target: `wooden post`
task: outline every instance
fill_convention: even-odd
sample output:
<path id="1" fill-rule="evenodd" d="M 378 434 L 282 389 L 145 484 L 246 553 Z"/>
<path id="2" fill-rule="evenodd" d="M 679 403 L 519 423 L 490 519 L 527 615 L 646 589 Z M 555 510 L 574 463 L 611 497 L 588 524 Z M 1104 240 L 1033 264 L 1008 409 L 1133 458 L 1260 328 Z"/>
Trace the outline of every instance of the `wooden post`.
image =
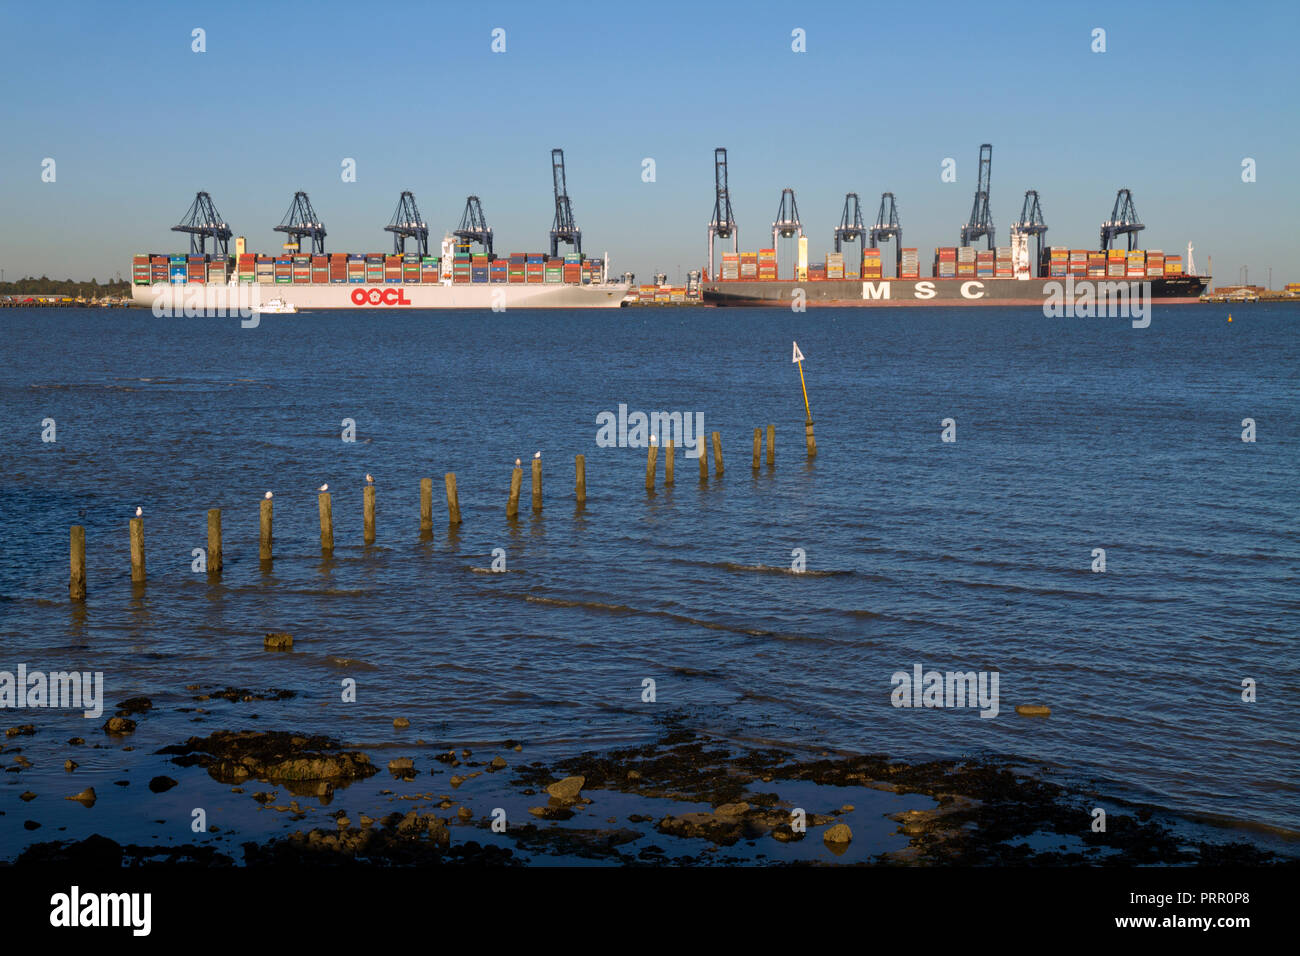
<path id="1" fill-rule="evenodd" d="M 653 491 L 655 486 L 655 480 L 657 464 L 658 450 L 657 444 L 653 440 L 648 447 L 645 484 L 647 491 Z"/>
<path id="2" fill-rule="evenodd" d="M 700 481 L 707 482 L 708 478 L 708 452 L 703 434 L 700 434 L 697 439 L 697 445 L 699 452 L 698 460 Z"/>
<path id="3" fill-rule="evenodd" d="M 423 478 L 420 482 L 420 533 L 432 533 L 432 478 Z"/>
<path id="4" fill-rule="evenodd" d="M 129 519 L 131 567 L 131 578 L 133 583 L 144 583 L 146 578 L 143 521 L 142 516 Z"/>
<path id="5" fill-rule="evenodd" d="M 539 513 L 542 509 L 542 463 L 540 458 L 533 458 L 531 468 L 531 478 L 532 510 Z"/>
<path id="6" fill-rule="evenodd" d="M 669 437 L 665 451 L 665 486 L 674 484 L 675 453 L 674 440 Z"/>
<path id="7" fill-rule="evenodd" d="M 83 526 L 73 525 L 70 531 L 70 580 L 69 591 L 71 600 L 84 600 L 86 592 L 85 567 L 85 532 Z"/>
<path id="8" fill-rule="evenodd" d="M 371 484 L 367 483 L 363 490 L 363 543 L 367 545 L 375 543 L 375 487 Z"/>
<path id="9" fill-rule="evenodd" d="M 322 552 L 326 554 L 331 554 L 334 548 L 331 496 L 329 492 L 321 492 L 318 496 L 321 546 Z"/>
<path id="10" fill-rule="evenodd" d="M 812 420 L 808 419 L 805 426 L 806 436 L 807 457 L 811 459 L 817 454 L 816 444 L 815 440 Z"/>
<path id="11" fill-rule="evenodd" d="M 264 563 L 270 563 L 273 558 L 273 503 L 271 499 L 264 498 L 260 503 L 260 529 L 259 560 Z M 209 556 L 209 569 L 211 569 L 211 556 Z M 218 526 L 218 536 L 220 531 Z"/>
<path id="12" fill-rule="evenodd" d="M 507 518 L 512 519 L 516 518 L 518 513 L 518 504 L 521 490 L 522 480 L 522 470 L 520 465 L 516 464 L 512 470 L 510 484 L 510 488 L 507 506 Z"/>
<path id="13" fill-rule="evenodd" d="M 724 473 L 724 468 L 720 435 L 719 431 L 713 431 L 711 436 L 713 450 L 715 473 L 716 477 L 721 477 Z"/>
<path id="14" fill-rule="evenodd" d="M 575 456 L 575 492 L 577 504 L 585 504 L 586 494 L 585 469 L 585 456 L 580 454 Z"/>
<path id="15" fill-rule="evenodd" d="M 210 509 L 207 513 L 207 537 L 208 541 L 207 568 L 209 574 L 218 575 L 223 572 L 223 560 L 221 514 L 220 509 Z"/>
<path id="16" fill-rule="evenodd" d="M 774 456 L 775 428 L 774 424 L 767 425 L 767 438 L 766 461 L 768 468 L 774 467 Z"/>
<path id="17" fill-rule="evenodd" d="M 760 428 L 755 428 L 753 435 L 752 469 L 756 471 L 760 469 L 762 433 Z"/>
<path id="18" fill-rule="evenodd" d="M 461 514 L 459 506 L 456 479 L 455 473 L 446 473 L 445 480 L 446 497 L 449 514 L 449 524 L 456 525 L 461 523 Z"/>

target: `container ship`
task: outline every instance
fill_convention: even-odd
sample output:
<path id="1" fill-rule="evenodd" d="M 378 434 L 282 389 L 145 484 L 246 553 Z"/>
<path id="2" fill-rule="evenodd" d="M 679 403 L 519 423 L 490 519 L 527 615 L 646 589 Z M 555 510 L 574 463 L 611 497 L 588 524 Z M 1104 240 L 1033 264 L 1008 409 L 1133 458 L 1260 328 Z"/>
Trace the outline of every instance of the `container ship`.
<path id="1" fill-rule="evenodd" d="M 847 194 L 840 224 L 835 230 L 835 250 L 821 263 L 810 263 L 793 189 L 785 189 L 771 233 L 771 246 L 754 252 L 741 252 L 727 184 L 726 148 L 715 149 L 715 207 L 708 229 L 710 271 L 714 271 L 714 239 L 732 239 L 733 252 L 721 254 L 721 268 L 702 282 L 702 302 L 714 306 L 784 306 L 797 302 L 810 306 L 1043 306 L 1062 301 L 1112 302 L 1140 295 L 1162 303 L 1197 303 L 1211 282 L 1210 276 L 1195 275 L 1190 243 L 1185 264 L 1182 255 L 1133 248 L 1138 232 L 1146 227 L 1137 218 L 1130 189 L 1119 189 L 1111 216 L 1101 225 L 1100 250 L 1043 245 L 1047 229 L 1036 190 L 1027 190 L 1020 218 L 1012 227 L 1010 245 L 996 246 L 989 206 L 992 146 L 984 143 L 980 152 L 979 179 L 970 218 L 961 229 L 961 245 L 935 248 L 930 268 L 922 276 L 919 247 L 901 247 L 902 231 L 893 194 L 884 192 L 875 224 L 866 226 L 856 192 Z M 797 261 L 780 278 L 777 254 L 778 238 L 795 239 Z M 893 241 L 896 260 L 893 276 L 885 276 L 879 243 Z M 845 243 L 857 244 L 859 256 L 846 256 L 841 249 Z M 1128 239 L 1129 249 L 1111 248 L 1122 236 Z M 988 243 L 983 250 L 973 244 L 981 238 Z M 1031 257 L 1030 241 L 1038 248 Z"/>
<path id="2" fill-rule="evenodd" d="M 630 281 L 608 281 L 608 256 L 588 259 L 581 251 L 582 233 L 577 227 L 567 189 L 563 150 L 550 151 L 556 215 L 550 233 L 550 253 L 495 254 L 493 230 L 488 226 L 478 196 L 469 196 L 459 227 L 442 239 L 440 255 L 429 255 L 429 230 L 419 213 L 413 193 L 403 190 L 386 231 L 392 233 L 394 253 L 325 253 L 326 230 L 305 192 L 296 192 L 288 212 L 274 230 L 287 236 L 280 254 L 248 253 L 244 241 L 221 219 L 208 193 L 199 191 L 182 221 L 172 231 L 190 234 L 189 254 L 136 254 L 132 263 L 132 302 L 173 314 L 241 309 L 287 312 L 330 309 L 403 309 L 616 308 L 624 304 Z M 560 243 L 571 245 L 574 251 L 560 256 Z M 406 252 L 407 242 L 413 242 L 418 251 Z M 235 252 L 229 255 L 230 239 L 234 238 Z"/>

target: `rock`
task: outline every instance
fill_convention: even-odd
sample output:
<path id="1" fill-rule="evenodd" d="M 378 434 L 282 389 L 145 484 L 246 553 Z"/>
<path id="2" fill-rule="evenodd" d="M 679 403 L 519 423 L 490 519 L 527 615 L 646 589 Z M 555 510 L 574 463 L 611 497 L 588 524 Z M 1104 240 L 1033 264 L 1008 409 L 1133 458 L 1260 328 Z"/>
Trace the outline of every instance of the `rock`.
<path id="1" fill-rule="evenodd" d="M 26 724 L 10 728 L 6 730 L 6 737 L 10 738 L 18 736 L 34 735 L 34 725 L 30 724 Z"/>
<path id="2" fill-rule="evenodd" d="M 714 815 L 721 820 L 730 821 L 739 820 L 750 808 L 750 804 L 743 802 L 737 802 L 718 806 L 714 811 Z"/>
<path id="3" fill-rule="evenodd" d="M 517 744 L 512 748 L 516 752 L 521 752 L 523 748 L 521 744 Z"/>
<path id="4" fill-rule="evenodd" d="M 31 760 L 21 754 L 17 754 L 14 759 L 15 764 L 25 769 L 31 767 L 33 764 Z"/>
<path id="5" fill-rule="evenodd" d="M 68 740 L 68 745 L 84 745 L 85 741 L 84 738 L 78 737 L 73 737 Z"/>
<path id="6" fill-rule="evenodd" d="M 64 765 L 65 771 L 69 772 L 73 771 L 80 765 L 70 759 L 66 760 Z"/>
<path id="7" fill-rule="evenodd" d="M 336 819 L 336 823 L 339 829 L 347 829 L 351 824 L 350 819 L 345 815 L 341 815 Z"/>
<path id="8" fill-rule="evenodd" d="M 134 714 L 141 714 L 145 713 L 153 707 L 153 703 L 149 698 L 142 696 L 136 696 L 128 699 L 118 704 L 116 714 L 125 717 Z"/>
<path id="9" fill-rule="evenodd" d="M 414 775 L 414 768 L 413 759 L 408 757 L 391 759 L 388 764 L 388 770 L 393 774 L 397 776 L 408 775 Z"/>
<path id="10" fill-rule="evenodd" d="M 276 651 L 291 650 L 293 646 L 293 639 L 292 635 L 286 632 L 269 632 L 265 635 L 264 642 L 264 649 Z"/>
<path id="11" fill-rule="evenodd" d="M 109 734 L 120 736 L 129 734 L 134 732 L 136 728 L 136 723 L 131 718 L 114 716 L 108 720 L 103 729 Z"/>
<path id="12" fill-rule="evenodd" d="M 396 729 L 404 729 L 409 728 L 410 722 L 408 718 L 402 717 L 398 717 L 393 720 L 393 727 Z"/>
<path id="13" fill-rule="evenodd" d="M 1046 717 L 1051 715 L 1051 708 L 1045 705 L 1017 705 L 1015 709 L 1017 713 L 1023 716 L 1035 716 Z"/>
<path id="14" fill-rule="evenodd" d="M 572 818 L 574 814 L 572 811 L 563 807 L 539 807 L 527 808 L 530 814 L 542 819 L 553 820 L 566 820 Z"/>
<path id="15" fill-rule="evenodd" d="M 577 799 L 582 788 L 585 784 L 585 777 L 578 775 L 564 778 L 549 785 L 546 790 L 549 795 L 557 800 L 565 802 L 571 802 Z"/>
<path id="16" fill-rule="evenodd" d="M 850 804 L 845 804 L 837 811 L 841 814 L 845 814 L 852 813 L 855 809 L 854 805 Z"/>
<path id="17" fill-rule="evenodd" d="M 260 803 L 264 804 L 271 803 L 276 797 L 276 793 L 261 791 L 253 793 L 253 799 Z"/>
<path id="18" fill-rule="evenodd" d="M 31 791 L 27 791 L 20 795 L 20 799 L 21 799 L 25 802 L 29 802 L 37 797 L 36 793 Z"/>
<path id="19" fill-rule="evenodd" d="M 637 781 L 643 778 L 642 777 L 641 773 L 635 770 L 630 770 L 627 775 L 627 779 L 630 781 Z"/>
<path id="20" fill-rule="evenodd" d="M 503 757 L 497 756 L 491 761 L 490 766 L 493 770 L 498 770 L 506 768 L 507 763 Z"/>
<path id="21" fill-rule="evenodd" d="M 177 785 L 177 781 L 171 778 L 164 776 L 156 776 L 149 781 L 149 789 L 154 793 L 163 793 Z"/>
<path id="22" fill-rule="evenodd" d="M 457 810 L 457 815 L 460 820 L 465 821 L 472 819 L 473 815 L 469 808 L 461 805 Z"/>
<path id="23" fill-rule="evenodd" d="M 96 801 L 96 794 L 94 788 L 90 787 L 75 795 L 67 797 L 66 799 L 80 802 L 87 807 L 92 807 Z"/>
<path id="24" fill-rule="evenodd" d="M 842 823 L 838 823 L 828 828 L 823 834 L 823 839 L 826 844 L 831 845 L 845 845 L 852 841 L 852 832 L 849 826 Z"/>

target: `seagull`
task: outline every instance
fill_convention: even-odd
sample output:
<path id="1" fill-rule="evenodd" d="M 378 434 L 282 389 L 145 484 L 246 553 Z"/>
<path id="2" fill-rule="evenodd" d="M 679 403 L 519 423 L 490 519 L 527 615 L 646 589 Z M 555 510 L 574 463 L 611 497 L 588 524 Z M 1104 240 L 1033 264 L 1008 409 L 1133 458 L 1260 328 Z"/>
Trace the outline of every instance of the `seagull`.
<path id="1" fill-rule="evenodd" d="M 365 479 L 367 483 L 373 483 L 375 478 L 369 473 L 365 474 Z"/>
<path id="2" fill-rule="evenodd" d="M 515 467 L 520 467 L 521 465 L 521 460 L 520 458 L 516 458 L 515 465 Z"/>
<path id="3" fill-rule="evenodd" d="M 650 444 L 657 444 L 657 436 L 654 434 L 650 434 Z"/>
<path id="4" fill-rule="evenodd" d="M 142 517 L 142 507 L 137 506 L 135 513 L 135 517 Z"/>
<path id="5" fill-rule="evenodd" d="M 327 492 L 329 487 L 327 482 L 319 487 L 318 491 L 323 492 Z"/>
<path id="6" fill-rule="evenodd" d="M 267 491 L 266 493 L 265 491 L 265 499 L 270 500 L 272 497 L 272 493 L 271 491 Z"/>
<path id="7" fill-rule="evenodd" d="M 540 450 L 536 452 L 535 453 L 533 457 L 535 459 L 539 459 L 541 458 L 541 454 Z"/>

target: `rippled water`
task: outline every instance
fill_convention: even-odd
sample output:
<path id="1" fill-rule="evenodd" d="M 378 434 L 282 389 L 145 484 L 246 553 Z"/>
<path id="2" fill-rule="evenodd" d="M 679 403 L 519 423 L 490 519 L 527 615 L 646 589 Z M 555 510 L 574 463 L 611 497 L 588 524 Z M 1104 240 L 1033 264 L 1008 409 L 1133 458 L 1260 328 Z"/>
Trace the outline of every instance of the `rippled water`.
<path id="1" fill-rule="evenodd" d="M 258 706 L 262 728 L 328 732 L 359 746 L 383 746 L 399 713 L 427 738 L 470 742 L 515 738 L 562 753 L 653 736 L 666 712 L 717 734 L 913 757 L 989 751 L 1039 760 L 1059 775 L 1176 809 L 1300 831 L 1297 632 L 1300 309 L 1244 306 L 1229 325 L 1220 307 L 1157 307 L 1150 329 L 1131 329 L 1127 320 L 1045 319 L 1034 310 L 655 310 L 266 316 L 257 330 L 219 319 L 159 320 L 142 311 L 0 311 L 5 347 L 0 393 L 6 443 L 0 473 L 0 668 L 103 670 L 110 702 L 145 693 L 159 706 L 150 723 L 158 744 L 203 732 L 174 711 L 189 684 L 294 689 L 296 699 Z M 676 486 L 646 495 L 644 450 L 596 447 L 596 415 L 619 407 L 699 412 L 723 437 L 727 474 L 701 484 L 695 460 L 678 457 Z M 918 664 L 941 670 L 998 670 L 1002 713 L 891 707 L 891 674 Z M 505 520 L 511 464 L 540 450 L 545 468 L 545 511 L 529 513 L 527 473 L 519 522 Z M 227 567 L 220 585 L 189 569 L 211 507 L 223 508 Z M 67 602 L 68 526 L 86 525 L 89 597 L 82 612 Z M 150 582 L 141 594 L 129 586 L 127 519 L 144 507 Z M 789 361 L 792 338 L 802 347 L 820 455 L 805 462 L 798 372 Z M 326 480 L 334 493 L 336 555 L 320 558 L 315 488 Z M 257 564 L 258 505 L 274 490 L 276 563 L 268 573 Z M 80 716 L 10 712 L 5 725 L 34 720 L 60 737 L 89 732 Z M 777 467 L 750 470 L 752 429 L 777 425 Z M 377 477 L 378 542 L 361 546 L 364 473 Z M 457 472 L 464 524 L 449 533 L 441 487 L 443 472 Z M 435 478 L 435 534 L 420 541 L 418 483 Z M 260 647 L 266 630 L 292 631 L 296 653 L 268 656 Z M 573 506 L 573 455 L 586 455 L 588 506 Z M 1025 702 L 1052 706 L 1049 720 L 1021 718 L 1011 708 Z M 485 574 L 495 548 L 505 548 L 510 574 Z M 340 703 L 340 679 L 358 677 L 358 702 Z M 805 549 L 809 574 L 788 574 L 794 548 Z M 957 420 L 957 443 L 940 442 L 941 419 Z M 1258 681 L 1258 703 L 1241 702 L 1242 679 Z M 57 443 L 40 442 L 43 418 L 57 421 Z M 1257 421 L 1258 442 L 1240 441 L 1244 417 Z M 356 420 L 357 443 L 340 441 L 342 419 Z M 1089 570 L 1096 547 L 1106 548 L 1107 572 Z M 656 680 L 657 702 L 642 702 L 642 679 Z M 331 657 L 366 662 L 345 671 Z"/>

